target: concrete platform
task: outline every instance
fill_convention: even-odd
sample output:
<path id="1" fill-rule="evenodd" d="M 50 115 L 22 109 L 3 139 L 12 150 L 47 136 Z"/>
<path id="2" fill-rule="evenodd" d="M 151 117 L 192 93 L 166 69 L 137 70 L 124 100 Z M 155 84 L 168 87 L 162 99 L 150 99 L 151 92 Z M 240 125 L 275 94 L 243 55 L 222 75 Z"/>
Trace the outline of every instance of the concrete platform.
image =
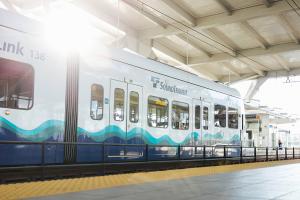
<path id="1" fill-rule="evenodd" d="M 175 199 L 246 199 L 299 199 L 300 179 L 300 160 L 287 160 L 266 162 L 250 163 L 204 167 L 170 170 L 163 171 L 145 172 L 88 177 L 26 182 L 22 183 L 0 184 L 0 199 L 10 200 L 21 199 L 70 199 L 74 200 L 79 199 L 103 199 L 107 200 L 112 199 L 164 199 L 162 200 Z"/>
<path id="2" fill-rule="evenodd" d="M 197 200 L 202 199 L 209 200 L 213 199 L 224 200 L 265 200 L 269 199 L 276 200 L 296 200 L 300 199 L 300 164 L 289 164 L 287 165 L 276 166 L 256 169 L 252 169 L 212 175 L 196 176 L 187 177 L 180 179 L 167 180 L 148 183 L 144 183 L 136 185 L 129 185 L 96 190 L 91 190 L 37 198 L 33 198 L 31 199 L 52 200 L 60 199 L 65 200 L 69 199 L 74 200 L 90 199 L 109 200 L 134 200 L 147 199 L 152 200 L 156 199 L 169 200 Z"/>

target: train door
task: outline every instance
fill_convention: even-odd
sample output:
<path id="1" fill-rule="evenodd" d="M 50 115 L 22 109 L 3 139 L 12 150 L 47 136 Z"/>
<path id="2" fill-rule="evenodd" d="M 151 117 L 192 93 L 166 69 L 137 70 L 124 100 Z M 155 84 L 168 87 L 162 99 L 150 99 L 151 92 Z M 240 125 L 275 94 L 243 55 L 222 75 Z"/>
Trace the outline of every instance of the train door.
<path id="1" fill-rule="evenodd" d="M 213 120 L 212 116 L 210 116 L 212 112 L 211 109 L 211 104 L 207 102 L 203 101 L 202 102 L 202 109 L 201 116 L 202 121 L 201 126 L 201 133 L 202 131 L 201 138 L 202 144 L 206 144 L 204 145 L 210 144 L 210 140 L 212 135 L 213 135 L 211 121 Z"/>
<path id="2" fill-rule="evenodd" d="M 124 82 L 115 80 L 111 80 L 111 88 L 110 119 L 110 124 L 112 129 L 115 129 L 115 134 L 119 135 L 111 142 L 116 143 L 121 143 L 125 142 L 132 143 L 141 143 L 142 139 L 142 118 L 141 120 L 142 112 L 142 91 L 143 93 L 142 87 L 137 85 L 131 84 Z"/>
<path id="3" fill-rule="evenodd" d="M 197 145 L 201 144 L 202 140 L 201 141 L 202 137 L 201 117 L 202 103 L 201 101 L 197 99 L 193 99 L 193 122 L 194 122 L 192 126 L 193 128 L 192 141 L 193 139 L 193 145 Z"/>

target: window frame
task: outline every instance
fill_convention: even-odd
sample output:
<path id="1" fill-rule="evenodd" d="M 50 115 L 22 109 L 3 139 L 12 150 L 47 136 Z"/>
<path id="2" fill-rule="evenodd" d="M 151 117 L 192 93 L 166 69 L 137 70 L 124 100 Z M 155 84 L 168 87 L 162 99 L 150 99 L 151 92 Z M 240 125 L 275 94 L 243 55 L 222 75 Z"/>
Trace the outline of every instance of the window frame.
<path id="1" fill-rule="evenodd" d="M 209 130 L 209 115 L 210 117 L 209 111 L 209 109 L 210 111 L 209 106 L 204 105 L 203 107 L 202 105 L 202 129 L 206 131 L 207 130 Z M 204 111 L 205 109 L 203 108 L 207 108 L 207 121 L 206 119 L 207 123 L 207 129 L 204 122 L 203 124 L 204 118 Z"/>
<path id="2" fill-rule="evenodd" d="M 147 123 L 148 127 L 153 128 L 157 128 L 168 129 L 169 125 L 170 116 L 168 115 L 170 115 L 169 111 L 170 111 L 169 105 L 170 107 L 169 100 L 166 98 L 160 97 L 152 95 L 149 95 L 147 99 Z M 152 97 L 166 100 L 167 104 L 166 109 L 167 107 L 167 115 L 166 113 L 167 119 L 167 126 L 165 127 L 150 126 L 149 123 L 149 98 Z"/>
<path id="3" fill-rule="evenodd" d="M 188 124 L 187 129 L 178 129 L 173 127 L 173 117 L 171 116 L 171 121 L 172 129 L 175 130 L 181 130 L 179 131 L 189 130 L 190 128 L 190 107 L 189 103 L 184 102 L 175 100 L 173 100 L 171 104 L 171 114 L 173 113 L 173 103 L 176 102 L 180 103 L 185 104 L 189 107 L 187 107 L 188 109 Z"/>
<path id="4" fill-rule="evenodd" d="M 203 110 L 201 105 L 197 104 L 196 104 L 194 108 L 194 126 L 195 130 L 201 130 L 201 123 L 202 125 L 201 120 L 201 116 L 202 110 Z M 197 107 L 199 107 L 199 113 L 200 117 L 199 115 L 199 122 L 198 120 L 199 125 L 199 129 L 196 125 L 196 117 L 197 119 L 196 115 Z"/>
<path id="5" fill-rule="evenodd" d="M 128 109 L 129 113 L 128 114 L 130 124 L 131 123 L 139 123 L 140 117 L 140 96 L 139 92 L 135 91 L 130 91 L 129 94 L 129 111 Z M 130 111 L 131 105 L 131 93 L 136 93 L 138 98 L 138 102 L 137 106 L 138 110 L 137 121 L 131 121 L 131 115 Z"/>
<path id="6" fill-rule="evenodd" d="M 100 119 L 96 119 L 92 117 L 91 112 L 92 108 L 91 110 L 92 106 L 92 98 L 93 94 L 92 96 L 92 91 L 91 91 L 90 102 L 90 116 L 92 120 L 96 120 L 99 121 L 103 119 L 104 115 L 104 104 L 105 106 L 104 101 L 104 89 L 103 85 L 97 83 L 93 83 L 91 86 L 91 90 L 93 89 L 92 88 L 94 85 L 99 86 L 102 88 L 102 95 L 103 93 L 102 98 L 102 106 L 103 104 L 102 109 L 102 115 Z"/>
<path id="7" fill-rule="evenodd" d="M 227 110 L 227 106 L 220 104 L 216 103 L 215 105 L 214 103 L 214 111 L 213 109 L 214 113 L 214 127 L 221 128 L 227 128 L 227 114 L 228 114 Z M 224 122 L 225 126 L 222 126 L 220 122 L 219 125 L 220 126 L 216 126 L 215 122 L 216 124 L 216 113 L 215 115 L 216 108 L 215 110 L 216 106 L 221 106 L 225 108 L 225 124 Z"/>
<path id="8" fill-rule="evenodd" d="M 30 68 L 32 72 L 32 87 L 33 85 L 32 90 L 32 102 L 30 106 L 31 107 L 25 108 L 19 108 L 13 107 L 15 108 L 9 107 L 4 107 L 0 106 L 0 109 L 5 109 L 22 110 L 27 111 L 32 109 L 34 105 L 35 99 L 35 70 L 33 66 L 27 63 L 16 61 L 14 60 L 1 57 L 0 56 L 0 60 L 3 60 L 7 62 L 12 62 L 17 63 L 17 64 L 26 66 Z"/>
<path id="9" fill-rule="evenodd" d="M 238 108 L 232 107 L 228 107 L 227 110 L 228 108 L 227 113 L 227 119 L 228 117 L 227 123 L 227 127 L 231 129 L 236 129 L 234 130 L 239 129 L 239 112 Z M 237 127 L 235 128 L 229 126 L 230 121 L 229 118 L 229 109 L 235 110 L 236 111 L 237 119 Z"/>
<path id="10" fill-rule="evenodd" d="M 125 94 L 125 90 L 123 88 L 119 88 L 118 87 L 114 88 L 114 93 L 113 108 L 113 117 L 114 121 L 119 122 L 123 122 L 125 118 L 125 111 L 126 113 L 125 108 L 126 105 L 124 104 L 126 103 L 125 101 L 126 99 Z M 116 120 L 115 115 L 115 106 L 116 100 L 115 102 L 116 98 L 116 90 L 118 89 L 122 91 L 123 91 L 123 115 L 122 120 Z"/>

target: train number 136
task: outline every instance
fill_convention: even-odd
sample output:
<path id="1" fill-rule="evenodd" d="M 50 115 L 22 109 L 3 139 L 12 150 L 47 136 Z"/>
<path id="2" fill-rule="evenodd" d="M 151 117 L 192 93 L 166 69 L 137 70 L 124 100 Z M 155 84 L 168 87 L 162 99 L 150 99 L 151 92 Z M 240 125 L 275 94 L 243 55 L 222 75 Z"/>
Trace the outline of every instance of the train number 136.
<path id="1" fill-rule="evenodd" d="M 37 50 L 30 50 L 30 57 L 35 60 L 45 61 L 46 60 L 46 56 L 45 53 L 43 53 Z"/>

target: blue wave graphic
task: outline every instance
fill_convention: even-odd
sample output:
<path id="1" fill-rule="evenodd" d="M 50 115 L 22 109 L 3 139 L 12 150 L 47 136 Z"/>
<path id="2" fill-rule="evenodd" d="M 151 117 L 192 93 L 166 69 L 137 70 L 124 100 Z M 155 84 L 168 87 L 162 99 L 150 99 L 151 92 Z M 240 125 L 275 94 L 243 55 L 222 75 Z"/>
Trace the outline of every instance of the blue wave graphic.
<path id="1" fill-rule="evenodd" d="M 18 127 L 6 119 L 2 117 L 0 117 L 0 129 L 1 127 L 0 134 L 1 138 L 2 138 L 8 137 L 7 134 L 15 134 L 16 138 L 21 140 L 38 141 L 53 140 L 57 140 L 55 141 L 61 140 L 64 132 L 64 122 L 59 120 L 48 120 L 42 123 L 42 124 L 35 128 L 30 130 L 23 129 L 19 127 Z"/>
<path id="2" fill-rule="evenodd" d="M 207 133 L 203 135 L 203 139 L 206 140 L 220 140 L 224 138 L 224 135 L 222 133 L 218 132 L 219 133 L 211 134 Z"/>
<path id="3" fill-rule="evenodd" d="M 124 140 L 128 140 L 133 139 L 137 137 L 140 137 L 145 143 L 152 144 L 168 144 L 173 145 L 184 144 L 188 144 L 191 140 L 193 133 L 189 134 L 182 142 L 176 142 L 168 135 L 164 135 L 158 138 L 156 138 L 149 132 L 142 128 L 135 128 L 126 133 L 126 132 L 119 127 L 114 125 L 111 125 L 99 131 L 95 132 L 89 132 L 84 129 L 80 128 L 76 129 L 79 131 L 77 131 L 78 135 L 84 135 L 84 137 L 88 137 L 92 139 L 93 141 L 98 142 L 102 142 L 111 137 L 118 137 Z"/>
<path id="4" fill-rule="evenodd" d="M 96 142 L 104 142 L 110 138 L 116 137 L 125 140 L 129 140 L 139 138 L 146 143 L 151 144 L 157 144 L 180 145 L 189 144 L 193 140 L 199 140 L 200 136 L 198 132 L 193 132 L 187 135 L 183 141 L 179 142 L 174 141 L 170 136 L 166 134 L 156 139 L 151 133 L 146 130 L 142 128 L 135 128 L 126 133 L 119 127 L 114 125 L 110 125 L 99 131 L 93 132 L 89 132 L 82 128 L 78 127 L 77 130 L 78 137 L 82 137 L 88 140 Z M 59 120 L 48 120 L 44 122 L 36 128 L 30 130 L 26 130 L 18 127 L 6 119 L 0 116 L 0 139 L 11 138 L 6 134 L 15 134 L 18 140 L 41 141 L 53 140 L 58 141 L 62 141 L 64 130 L 64 122 Z M 223 136 L 220 132 L 215 134 L 205 134 L 203 137 L 204 140 L 217 139 L 223 139 Z M 231 139 L 234 143 L 240 139 L 239 135 L 234 135 Z"/>

